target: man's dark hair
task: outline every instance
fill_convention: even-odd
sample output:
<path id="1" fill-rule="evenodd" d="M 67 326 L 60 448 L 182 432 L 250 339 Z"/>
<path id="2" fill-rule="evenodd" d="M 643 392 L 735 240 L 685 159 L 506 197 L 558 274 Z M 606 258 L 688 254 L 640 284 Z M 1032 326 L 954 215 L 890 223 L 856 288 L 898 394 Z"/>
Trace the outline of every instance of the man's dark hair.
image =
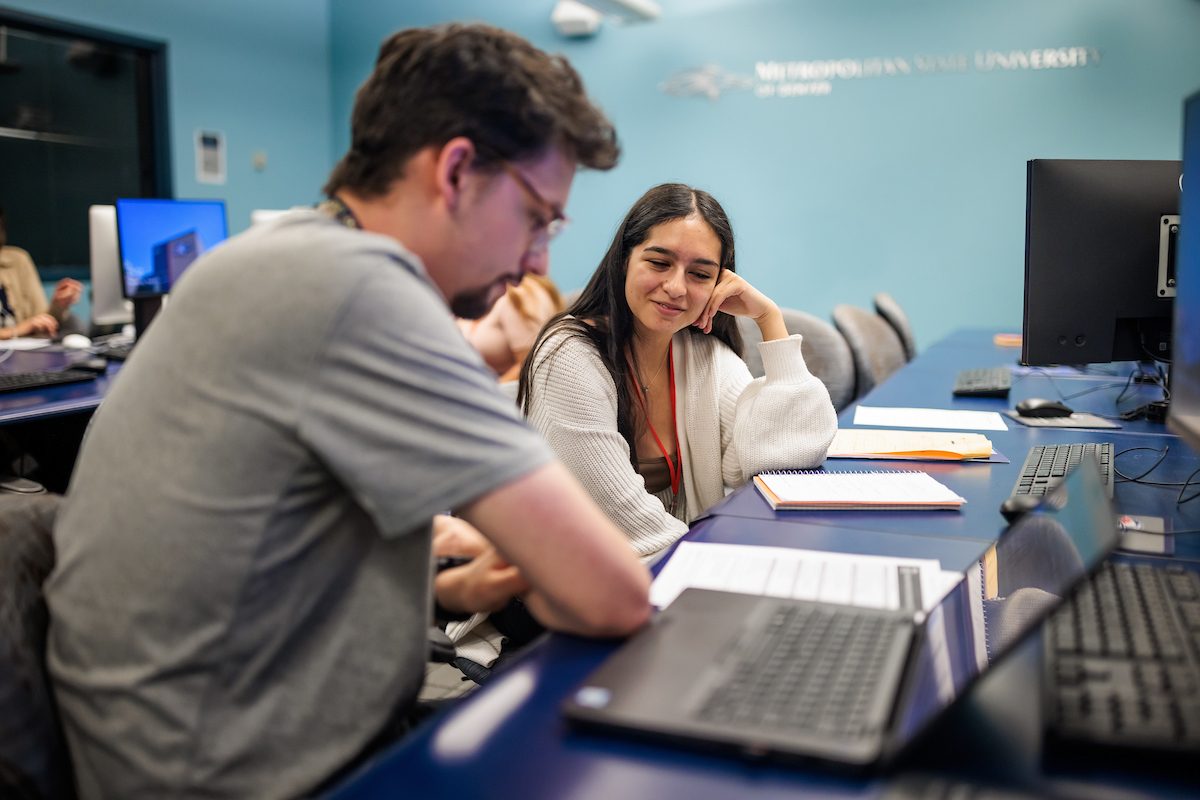
<path id="1" fill-rule="evenodd" d="M 401 174 L 409 157 L 429 146 L 440 146 L 456 136 L 468 137 L 478 149 L 476 164 L 485 168 L 501 159 L 514 162 L 541 155 L 554 145 L 585 168 L 610 169 L 620 156 L 614 127 L 588 98 L 578 74 L 563 57 L 545 53 L 515 34 L 487 25 L 448 25 L 399 31 L 382 44 L 373 72 L 358 91 L 352 115 L 351 147 L 334 169 L 324 189 L 327 196 L 346 188 L 367 197 L 379 197 Z"/>

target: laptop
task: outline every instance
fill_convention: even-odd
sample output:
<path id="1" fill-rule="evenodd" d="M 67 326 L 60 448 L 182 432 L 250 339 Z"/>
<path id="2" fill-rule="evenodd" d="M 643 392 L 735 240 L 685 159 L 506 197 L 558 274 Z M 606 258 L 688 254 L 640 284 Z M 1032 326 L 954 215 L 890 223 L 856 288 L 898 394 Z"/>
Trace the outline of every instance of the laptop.
<path id="1" fill-rule="evenodd" d="M 961 699 L 978 679 L 1030 634 L 1118 544 L 1119 536 L 1105 486 L 1094 464 L 1084 461 L 1044 498 L 1038 508 L 1015 521 L 929 612 L 880 609 L 689 588 L 601 664 L 566 700 L 563 713 L 575 725 L 658 740 L 733 751 L 747 756 L 824 762 L 854 769 L 878 768 L 894 760 Z"/>

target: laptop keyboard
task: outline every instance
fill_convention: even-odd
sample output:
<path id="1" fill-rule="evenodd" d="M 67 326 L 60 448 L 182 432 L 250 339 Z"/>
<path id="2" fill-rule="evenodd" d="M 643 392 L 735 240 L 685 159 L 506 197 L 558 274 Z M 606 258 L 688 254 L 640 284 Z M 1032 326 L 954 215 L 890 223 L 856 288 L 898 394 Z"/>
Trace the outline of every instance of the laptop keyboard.
<path id="1" fill-rule="evenodd" d="M 75 369 L 66 369 L 57 371 L 35 371 L 29 372 L 0 374 L 0 392 L 16 391 L 29 389 L 42 388 L 64 384 L 92 380 L 97 377 L 97 372 Z"/>
<path id="2" fill-rule="evenodd" d="M 1041 445 L 1031 448 L 1027 455 L 1019 476 L 1010 495 L 1042 495 L 1060 482 L 1067 471 L 1079 463 L 1085 457 L 1093 457 L 1097 461 L 1109 497 L 1113 497 L 1114 477 L 1112 466 L 1113 456 L 1113 443 L 1096 443 Z"/>
<path id="3" fill-rule="evenodd" d="M 892 692 L 886 669 L 898 638 L 912 630 L 901 620 L 860 609 L 814 605 L 782 606 L 775 610 L 765 629 L 756 631 L 753 642 L 743 645 L 738 660 L 700 706 L 696 716 L 707 722 L 803 731 L 831 737 L 850 738 L 878 733 L 885 723 L 889 704 L 878 702 L 881 692 Z"/>
<path id="4" fill-rule="evenodd" d="M 1100 744 L 1119 749 L 1185 751 L 1200 751 L 1200 575 L 1177 566 L 1119 563 L 1106 565 L 1056 614 L 1045 628 L 1046 659 L 1044 700 L 1048 734 L 1053 742 L 1086 746 Z"/>
<path id="5" fill-rule="evenodd" d="M 993 367 L 971 369 L 960 371 L 956 376 L 953 394 L 957 396 L 996 397 L 1006 397 L 1011 389 L 1012 379 L 1010 367 Z"/>

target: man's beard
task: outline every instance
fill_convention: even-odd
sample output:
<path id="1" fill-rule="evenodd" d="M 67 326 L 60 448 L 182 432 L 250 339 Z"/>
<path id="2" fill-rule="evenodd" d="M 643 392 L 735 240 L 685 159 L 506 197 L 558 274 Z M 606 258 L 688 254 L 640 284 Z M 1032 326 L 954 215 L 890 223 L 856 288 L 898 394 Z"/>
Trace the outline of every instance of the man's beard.
<path id="1" fill-rule="evenodd" d="M 449 305 L 451 312 L 457 317 L 465 319 L 478 319 L 486 315 L 503 294 L 507 283 L 499 282 L 477 289 L 460 293 L 451 299 Z"/>

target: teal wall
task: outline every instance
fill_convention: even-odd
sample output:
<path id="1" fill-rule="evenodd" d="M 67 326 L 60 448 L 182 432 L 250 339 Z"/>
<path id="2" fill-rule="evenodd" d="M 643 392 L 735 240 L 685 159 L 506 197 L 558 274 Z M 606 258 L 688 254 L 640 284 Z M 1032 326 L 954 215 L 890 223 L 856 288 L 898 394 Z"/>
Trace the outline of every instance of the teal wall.
<path id="1" fill-rule="evenodd" d="M 2 0 L 6 8 L 166 43 L 173 184 L 175 197 L 226 199 L 230 231 L 237 232 L 248 226 L 251 209 L 276 208 L 315 201 L 333 162 L 330 126 L 329 6 L 327 0 L 209 0 L 197 3 L 173 0 Z M 225 133 L 227 150 L 227 183 L 219 186 L 196 182 L 193 138 L 195 129 L 218 130 Z M 261 171 L 254 170 L 251 159 L 257 150 L 267 153 L 267 167 Z"/>
<path id="2" fill-rule="evenodd" d="M 1024 162 L 1029 158 L 1180 158 L 1181 99 L 1200 87 L 1200 0 L 681 0 L 662 0 L 663 18 L 651 23 L 606 26 L 591 40 L 563 40 L 548 23 L 553 0 L 408 0 L 387 5 L 369 0 L 208 0 L 3 0 L 8 7 L 168 42 L 174 182 L 178 197 L 225 197 L 234 232 L 246 226 L 250 209 L 311 202 L 346 143 L 353 92 L 369 71 L 380 41 L 397 28 L 449 20 L 485 20 L 520 33 L 544 48 L 568 55 L 619 129 L 626 154 L 613 172 L 580 175 L 567 212 L 575 222 L 552 247 L 553 272 L 564 289 L 578 287 L 591 272 L 623 211 L 646 187 L 669 179 L 689 182 L 712 191 L 728 209 L 737 231 L 740 270 L 779 302 L 824 316 L 840 301 L 867 306 L 874 291 L 888 289 L 909 312 L 922 345 L 963 324 L 1015 329 L 1020 325 L 1024 227 Z M 758 87 L 779 85 L 756 77 L 759 62 L 814 62 L 828 59 L 908 65 L 908 75 L 831 80 L 821 96 L 759 97 L 753 88 L 725 90 L 718 98 L 667 95 L 659 86 L 678 72 L 711 64 Z M 1061 69 L 976 69 L 975 52 L 1010 52 L 1087 47 L 1087 66 Z M 229 184 L 217 187 L 195 183 L 191 136 L 197 127 L 224 130 L 229 149 Z M 261 174 L 250 167 L 253 152 L 265 149 L 269 166 Z M 924 73 L 917 66 L 938 58 L 943 69 Z"/>
<path id="3" fill-rule="evenodd" d="M 380 40 L 395 28 L 453 19 L 482 19 L 523 34 L 541 47 L 567 55 L 617 126 L 626 151 L 620 166 L 608 174 L 581 174 L 568 208 L 573 224 L 552 247 L 552 272 L 564 289 L 579 286 L 594 267 L 622 213 L 643 190 L 660 181 L 682 180 L 712 191 L 734 219 L 740 271 L 779 302 L 827 317 L 836 302 L 868 305 L 875 290 L 889 290 L 909 313 L 922 346 L 956 327 L 973 324 L 1019 331 L 1022 305 L 1025 161 L 1033 157 L 1179 159 L 1182 98 L 1200 88 L 1200 2 L 1196 0 L 685 0 L 661 0 L 664 15 L 656 22 L 605 27 L 592 39 L 572 41 L 557 36 L 548 21 L 552 0 L 503 4 L 482 0 L 416 0 L 383 6 L 370 0 L 337 0 L 331 4 L 333 151 L 344 150 L 353 89 L 367 74 Z M 717 99 L 668 96 L 659 85 L 678 71 L 714 63 L 731 75 L 754 78 L 756 63 L 904 58 L 912 72 L 902 76 L 832 80 L 827 95 L 762 98 L 750 90 L 727 90 Z M 1081 68 L 982 70 L 974 68 L 975 51 L 1004 53 L 1067 47 L 1093 48 L 1100 60 Z M 920 73 L 916 58 L 966 56 L 965 70 Z"/>

